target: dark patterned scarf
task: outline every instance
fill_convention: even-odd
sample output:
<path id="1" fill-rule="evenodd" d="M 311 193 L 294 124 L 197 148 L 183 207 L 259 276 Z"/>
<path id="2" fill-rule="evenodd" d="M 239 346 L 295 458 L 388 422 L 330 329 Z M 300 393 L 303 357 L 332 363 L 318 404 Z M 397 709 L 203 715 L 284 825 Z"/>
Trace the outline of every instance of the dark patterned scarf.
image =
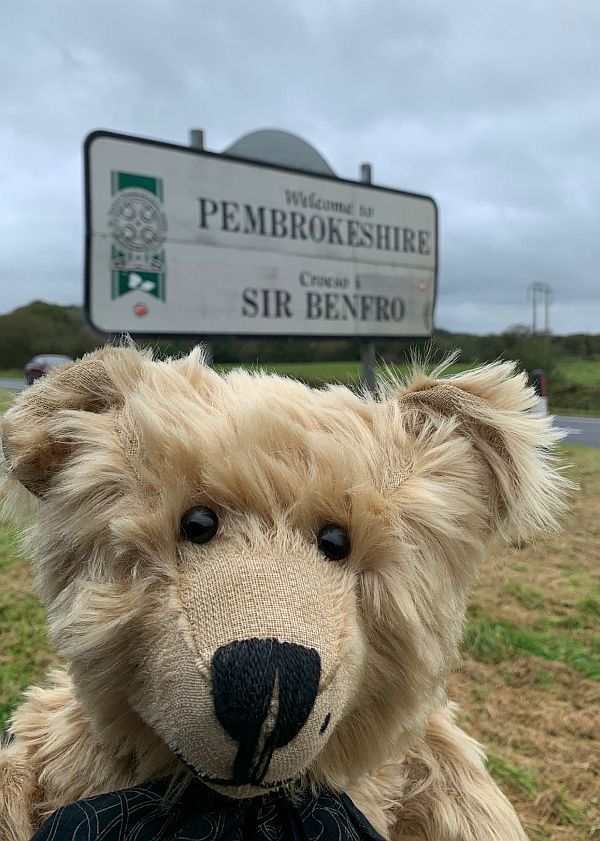
<path id="1" fill-rule="evenodd" d="M 164 779 L 137 787 L 89 798 L 61 808 L 48 819 L 34 836 L 32 841 L 384 841 L 345 794 L 326 792 L 315 797 L 309 792 L 303 793 L 293 802 L 282 794 L 269 794 L 262 797 L 236 800 L 219 795 L 197 781 L 191 782 L 173 804 L 167 796 L 170 780 Z"/>

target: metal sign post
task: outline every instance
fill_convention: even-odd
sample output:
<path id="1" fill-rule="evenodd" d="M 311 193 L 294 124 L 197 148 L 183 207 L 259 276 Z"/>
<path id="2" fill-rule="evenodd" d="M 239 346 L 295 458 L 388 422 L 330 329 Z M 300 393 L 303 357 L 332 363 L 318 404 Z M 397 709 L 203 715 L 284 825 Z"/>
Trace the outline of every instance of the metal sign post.
<path id="1" fill-rule="evenodd" d="M 204 140 L 205 138 L 203 129 L 191 129 L 189 133 L 190 139 L 190 147 L 199 151 L 204 151 Z M 212 367 L 213 363 L 213 354 L 211 344 L 205 339 L 203 339 L 202 344 L 204 351 L 204 356 L 206 364 Z"/>
<path id="2" fill-rule="evenodd" d="M 371 340 L 369 341 L 361 342 L 360 351 L 362 370 L 362 379 L 367 388 L 372 392 L 375 390 L 375 375 L 376 357 L 375 342 Z M 360 179 L 363 183 L 372 184 L 372 165 L 369 163 L 363 163 L 360 167 Z"/>

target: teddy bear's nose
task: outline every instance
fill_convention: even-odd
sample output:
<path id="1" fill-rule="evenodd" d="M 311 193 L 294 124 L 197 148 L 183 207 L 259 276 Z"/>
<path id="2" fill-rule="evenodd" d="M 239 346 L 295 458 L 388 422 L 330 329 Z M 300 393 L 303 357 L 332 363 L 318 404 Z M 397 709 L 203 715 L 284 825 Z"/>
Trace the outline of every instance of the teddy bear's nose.
<path id="1" fill-rule="evenodd" d="M 273 752 L 289 743 L 300 731 L 308 719 L 318 692 L 321 671 L 320 656 L 316 650 L 272 638 L 262 639 L 253 638 L 228 644 L 217 649 L 211 661 L 211 668 L 215 713 L 219 722 L 228 734 L 240 744 L 234 764 L 232 782 L 237 785 L 261 782 L 267 772 Z"/>

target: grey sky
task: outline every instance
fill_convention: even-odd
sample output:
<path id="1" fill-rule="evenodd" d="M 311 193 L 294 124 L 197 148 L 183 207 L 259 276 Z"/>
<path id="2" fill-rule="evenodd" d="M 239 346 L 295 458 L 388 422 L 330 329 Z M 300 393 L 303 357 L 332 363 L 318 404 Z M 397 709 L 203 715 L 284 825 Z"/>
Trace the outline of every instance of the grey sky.
<path id="1" fill-rule="evenodd" d="M 600 332 L 600 61 L 600 3 L 596 0 L 436 0 L 303 0 L 293 3 L 282 0 L 112 0 L 84 3 L 79 0 L 4 0 L 0 57 L 0 313 L 38 298 L 60 303 L 82 303 L 82 206 L 81 142 L 90 129 L 104 128 L 185 143 L 190 126 L 205 127 L 208 147 L 218 152 L 247 131 L 262 127 L 284 128 L 301 134 L 321 151 L 340 175 L 356 178 L 360 161 L 371 160 L 377 183 L 434 195 L 440 207 L 441 240 L 437 325 L 453 330 L 496 331 L 530 319 L 527 284 L 540 280 L 553 286 L 552 326 L 555 332 Z"/>

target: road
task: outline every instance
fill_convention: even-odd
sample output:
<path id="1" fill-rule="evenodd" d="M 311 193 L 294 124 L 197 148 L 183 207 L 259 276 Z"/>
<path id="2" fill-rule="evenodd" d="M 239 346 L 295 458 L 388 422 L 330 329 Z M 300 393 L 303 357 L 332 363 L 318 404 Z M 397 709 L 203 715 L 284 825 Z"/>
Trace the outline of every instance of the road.
<path id="1" fill-rule="evenodd" d="M 0 378 L 0 389 L 13 390 L 21 390 L 25 388 L 25 384 L 24 381 L 15 379 L 4 379 Z"/>
<path id="2" fill-rule="evenodd" d="M 560 428 L 568 429 L 569 433 L 564 440 L 567 443 L 578 444 L 596 448 L 600 448 L 600 418 L 592 417 L 556 416 L 555 421 Z M 25 386 L 24 381 L 15 379 L 0 379 L 0 389 L 15 390 L 22 390 Z"/>
<path id="3" fill-rule="evenodd" d="M 577 444 L 596 448 L 600 448 L 600 418 L 594 417 L 556 416 L 556 424 L 561 428 L 570 430 L 564 440 L 565 443 Z"/>

